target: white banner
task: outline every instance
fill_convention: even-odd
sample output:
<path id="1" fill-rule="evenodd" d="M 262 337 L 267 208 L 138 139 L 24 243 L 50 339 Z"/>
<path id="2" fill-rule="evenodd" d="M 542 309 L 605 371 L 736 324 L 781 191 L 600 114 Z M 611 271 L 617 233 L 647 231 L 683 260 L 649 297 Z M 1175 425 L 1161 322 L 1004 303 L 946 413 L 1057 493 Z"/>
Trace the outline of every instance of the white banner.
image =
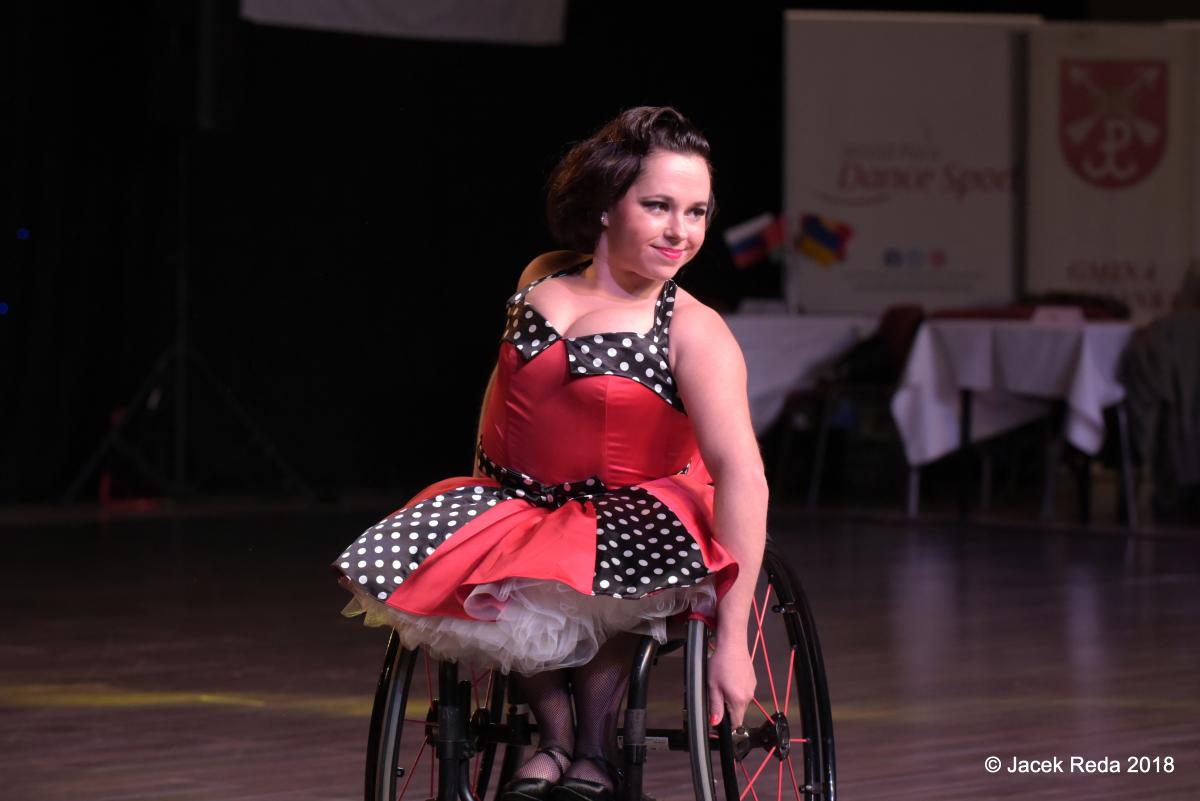
<path id="1" fill-rule="evenodd" d="M 1018 84 L 1021 37 L 1039 18 L 986 15 L 859 14 L 788 11 L 785 17 L 785 207 L 793 241 L 788 257 L 785 293 L 789 308 L 799 311 L 876 313 L 895 303 L 915 303 L 930 307 L 1005 303 L 1015 289 L 1014 192 Z"/>
<path id="2" fill-rule="evenodd" d="M 566 0 L 241 0 L 241 15 L 254 23 L 393 37 L 535 45 L 558 45 L 564 42 Z"/>
<path id="3" fill-rule="evenodd" d="M 1196 246 L 1197 122 L 1196 30 L 1164 26 L 1056 24 L 1032 32 L 1030 52 L 1030 186 L 1028 212 L 1028 289 L 1035 292 L 1062 291 L 1112 295 L 1130 305 L 1139 322 L 1167 311 Z"/>

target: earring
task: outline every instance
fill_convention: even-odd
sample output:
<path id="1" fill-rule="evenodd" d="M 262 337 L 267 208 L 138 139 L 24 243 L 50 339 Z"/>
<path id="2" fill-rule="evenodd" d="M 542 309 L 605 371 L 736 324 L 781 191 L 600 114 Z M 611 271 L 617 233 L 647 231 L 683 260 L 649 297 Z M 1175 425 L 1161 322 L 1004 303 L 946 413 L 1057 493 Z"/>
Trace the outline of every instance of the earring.
<path id="1" fill-rule="evenodd" d="M 601 223 L 604 227 L 608 225 L 608 216 L 606 212 L 603 212 L 600 217 Z"/>

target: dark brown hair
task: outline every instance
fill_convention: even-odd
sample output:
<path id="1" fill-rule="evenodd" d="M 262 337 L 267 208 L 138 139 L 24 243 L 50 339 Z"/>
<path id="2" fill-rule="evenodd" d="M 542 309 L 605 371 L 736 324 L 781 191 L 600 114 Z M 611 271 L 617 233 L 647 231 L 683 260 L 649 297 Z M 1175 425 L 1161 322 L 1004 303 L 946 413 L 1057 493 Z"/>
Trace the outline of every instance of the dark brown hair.
<path id="1" fill-rule="evenodd" d="M 713 172 L 708 141 L 700 131 L 674 108 L 642 106 L 625 110 L 587 139 L 575 144 L 556 166 L 548 178 L 546 210 L 548 226 L 553 237 L 566 247 L 582 252 L 592 252 L 603 229 L 599 215 L 619 200 L 636 180 L 641 172 L 643 158 L 657 150 L 698 155 L 707 163 L 711 180 Z M 706 226 L 710 224 L 715 212 L 715 196 L 710 192 L 706 213 Z"/>

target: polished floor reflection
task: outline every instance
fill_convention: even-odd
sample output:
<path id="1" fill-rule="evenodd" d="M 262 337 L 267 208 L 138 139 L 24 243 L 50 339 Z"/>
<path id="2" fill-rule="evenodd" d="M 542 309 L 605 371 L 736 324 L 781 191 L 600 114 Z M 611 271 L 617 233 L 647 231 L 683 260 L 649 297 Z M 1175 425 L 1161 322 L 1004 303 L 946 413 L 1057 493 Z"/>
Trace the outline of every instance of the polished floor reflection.
<path id="1" fill-rule="evenodd" d="M 1200 792 L 1200 538 L 1038 529 L 895 524 L 803 516 L 777 508 L 770 529 L 798 569 L 820 627 L 833 703 L 842 799 L 1194 799 Z M 325 565 L 347 538 L 388 509 L 47 525 L 8 525 L 0 646 L 3 797 L 18 800 L 359 799 L 367 717 L 385 637 L 337 615 L 346 598 Z M 661 801 L 688 798 L 686 764 L 673 760 L 652 771 L 647 790 Z M 676 668 L 668 657 L 656 671 L 655 698 L 669 714 L 676 698 Z M 1009 773 L 1014 760 L 1049 760 L 1062 759 L 1062 773 Z M 1121 772 L 1070 772 L 1072 755 L 1095 763 Z M 984 760 L 998 757 L 1000 772 L 988 773 Z"/>

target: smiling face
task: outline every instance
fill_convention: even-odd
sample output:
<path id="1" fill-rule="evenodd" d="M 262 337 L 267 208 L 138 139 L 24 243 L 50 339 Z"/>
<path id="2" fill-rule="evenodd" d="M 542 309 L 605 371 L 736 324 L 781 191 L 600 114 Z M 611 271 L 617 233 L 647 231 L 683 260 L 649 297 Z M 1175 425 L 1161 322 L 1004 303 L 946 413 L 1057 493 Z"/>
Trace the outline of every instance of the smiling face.
<path id="1" fill-rule="evenodd" d="M 598 252 L 603 248 L 611 268 L 634 273 L 652 281 L 662 281 L 672 277 L 685 264 L 693 258 L 703 243 L 706 231 L 706 213 L 710 197 L 711 181 L 707 163 L 701 156 L 658 150 L 643 158 L 640 173 L 629 189 L 608 211 L 608 225 L 602 234 Z"/>

